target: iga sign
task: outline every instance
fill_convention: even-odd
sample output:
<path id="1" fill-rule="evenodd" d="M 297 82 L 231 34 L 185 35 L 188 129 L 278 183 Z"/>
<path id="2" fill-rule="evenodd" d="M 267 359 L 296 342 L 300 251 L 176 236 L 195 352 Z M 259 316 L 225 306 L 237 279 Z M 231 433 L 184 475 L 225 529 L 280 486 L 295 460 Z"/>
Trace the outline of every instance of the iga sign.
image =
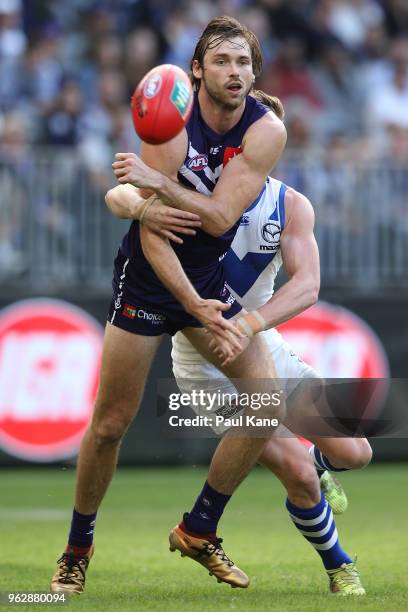
<path id="1" fill-rule="evenodd" d="M 35 299 L 18 302 L 0 312 L 0 447 L 12 455 L 37 462 L 57 460 L 74 455 L 77 451 L 91 415 L 98 385 L 103 333 L 98 323 L 84 311 L 63 301 L 46 299 Z"/>
<path id="2" fill-rule="evenodd" d="M 279 326 L 279 330 L 286 340 L 304 361 L 316 369 L 319 374 L 325 378 L 386 378 L 390 375 L 387 358 L 381 342 L 372 329 L 360 318 L 346 308 L 320 302 L 288 322 Z"/>

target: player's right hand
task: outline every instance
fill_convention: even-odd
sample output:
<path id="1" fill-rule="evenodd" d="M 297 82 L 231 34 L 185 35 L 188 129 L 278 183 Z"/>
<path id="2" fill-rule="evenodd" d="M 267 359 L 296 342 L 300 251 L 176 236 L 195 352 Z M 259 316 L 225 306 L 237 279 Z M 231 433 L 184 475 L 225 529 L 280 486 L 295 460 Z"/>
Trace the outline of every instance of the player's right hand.
<path id="1" fill-rule="evenodd" d="M 167 206 L 157 199 L 153 203 L 147 210 L 143 218 L 143 224 L 147 226 L 153 232 L 178 244 L 183 244 L 183 240 L 175 232 L 186 235 L 195 235 L 197 230 L 193 229 L 201 227 L 201 222 L 200 217 L 196 214 L 180 210 Z"/>
<path id="2" fill-rule="evenodd" d="M 225 366 L 234 361 L 243 351 L 247 346 L 249 342 L 247 336 L 240 340 L 239 345 L 235 344 L 231 345 L 230 339 L 226 338 L 213 331 L 211 334 L 211 338 L 208 346 L 218 359 L 221 366 Z"/>
<path id="3" fill-rule="evenodd" d="M 230 305 L 215 299 L 201 299 L 192 307 L 188 309 L 189 313 L 199 320 L 211 335 L 210 347 L 220 360 L 221 365 L 231 362 L 244 350 L 246 337 L 236 325 L 230 320 L 223 318 L 222 313 L 230 309 Z"/>

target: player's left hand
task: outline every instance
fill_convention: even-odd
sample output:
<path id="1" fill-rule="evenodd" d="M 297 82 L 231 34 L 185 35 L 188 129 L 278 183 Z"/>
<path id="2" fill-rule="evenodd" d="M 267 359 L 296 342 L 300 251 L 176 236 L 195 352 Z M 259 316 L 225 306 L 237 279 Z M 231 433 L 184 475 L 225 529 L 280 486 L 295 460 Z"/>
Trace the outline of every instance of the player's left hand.
<path id="1" fill-rule="evenodd" d="M 183 244 L 182 238 L 176 234 L 192 235 L 196 235 L 196 228 L 201 228 L 201 221 L 198 215 L 167 206 L 158 199 L 153 202 L 146 212 L 143 219 L 143 224 L 147 226 L 153 232 L 178 244 Z"/>
<path id="2" fill-rule="evenodd" d="M 117 180 L 121 183 L 130 183 L 137 187 L 154 190 L 156 190 L 160 184 L 161 174 L 148 166 L 134 153 L 117 153 L 115 156 L 115 161 L 112 165 Z"/>
<path id="3" fill-rule="evenodd" d="M 225 366 L 232 362 L 245 350 L 249 343 L 250 339 L 246 336 L 240 337 L 237 343 L 236 340 L 232 346 L 225 336 L 225 334 L 221 335 L 215 330 L 210 331 L 212 338 L 209 343 L 209 347 L 219 359 L 221 366 Z M 235 321 L 231 321 L 231 325 L 235 325 Z"/>
<path id="4" fill-rule="evenodd" d="M 184 304 L 185 309 L 202 323 L 206 330 L 211 334 L 212 340 L 214 340 L 214 351 L 221 361 L 222 366 L 225 360 L 232 361 L 242 352 L 242 341 L 245 337 L 241 330 L 230 320 L 223 317 L 222 313 L 230 309 L 230 305 L 219 300 L 213 299 L 198 299 L 192 304 Z"/>

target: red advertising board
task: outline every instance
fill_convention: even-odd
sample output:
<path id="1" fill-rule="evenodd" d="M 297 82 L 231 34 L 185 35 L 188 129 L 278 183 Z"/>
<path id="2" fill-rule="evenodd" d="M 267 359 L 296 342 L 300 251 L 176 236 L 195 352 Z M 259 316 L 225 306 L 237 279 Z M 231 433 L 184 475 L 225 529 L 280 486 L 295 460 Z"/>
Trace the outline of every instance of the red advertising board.
<path id="1" fill-rule="evenodd" d="M 15 456 L 38 462 L 53 461 L 74 455 L 77 451 L 91 415 L 98 385 L 103 333 L 101 326 L 84 311 L 66 302 L 48 299 L 34 299 L 17 302 L 0 312 L 0 446 L 7 452 Z"/>
<path id="2" fill-rule="evenodd" d="M 323 378 L 387 378 L 389 374 L 388 360 L 380 340 L 371 327 L 357 315 L 345 308 L 323 302 L 319 303 L 292 319 L 279 326 L 279 330 L 283 335 L 285 339 L 306 363 L 310 364 Z"/>

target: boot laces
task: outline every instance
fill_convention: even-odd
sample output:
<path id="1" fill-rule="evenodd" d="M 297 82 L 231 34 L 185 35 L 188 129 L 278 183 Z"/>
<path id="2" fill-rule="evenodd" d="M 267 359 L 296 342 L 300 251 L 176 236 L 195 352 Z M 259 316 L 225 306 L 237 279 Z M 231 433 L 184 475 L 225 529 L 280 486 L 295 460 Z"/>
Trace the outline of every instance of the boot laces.
<path id="1" fill-rule="evenodd" d="M 85 576 L 84 564 L 86 568 L 87 560 L 85 557 L 78 557 L 73 555 L 73 553 L 63 553 L 63 554 L 57 563 L 61 565 L 60 566 L 59 581 L 65 584 L 75 584 L 79 580 L 83 580 Z"/>
<path id="2" fill-rule="evenodd" d="M 229 567 L 233 567 L 234 563 L 226 554 L 221 545 L 224 539 L 221 538 L 215 538 L 209 542 L 206 542 L 203 548 L 203 553 L 207 555 L 207 556 L 211 556 L 212 554 L 216 554 L 222 561 L 226 562 Z"/>
<path id="3" fill-rule="evenodd" d="M 356 578 L 359 578 L 359 573 L 355 566 L 355 562 L 348 564 L 342 564 L 341 568 L 331 577 L 336 581 L 342 582 L 345 585 L 351 584 L 355 584 Z"/>

